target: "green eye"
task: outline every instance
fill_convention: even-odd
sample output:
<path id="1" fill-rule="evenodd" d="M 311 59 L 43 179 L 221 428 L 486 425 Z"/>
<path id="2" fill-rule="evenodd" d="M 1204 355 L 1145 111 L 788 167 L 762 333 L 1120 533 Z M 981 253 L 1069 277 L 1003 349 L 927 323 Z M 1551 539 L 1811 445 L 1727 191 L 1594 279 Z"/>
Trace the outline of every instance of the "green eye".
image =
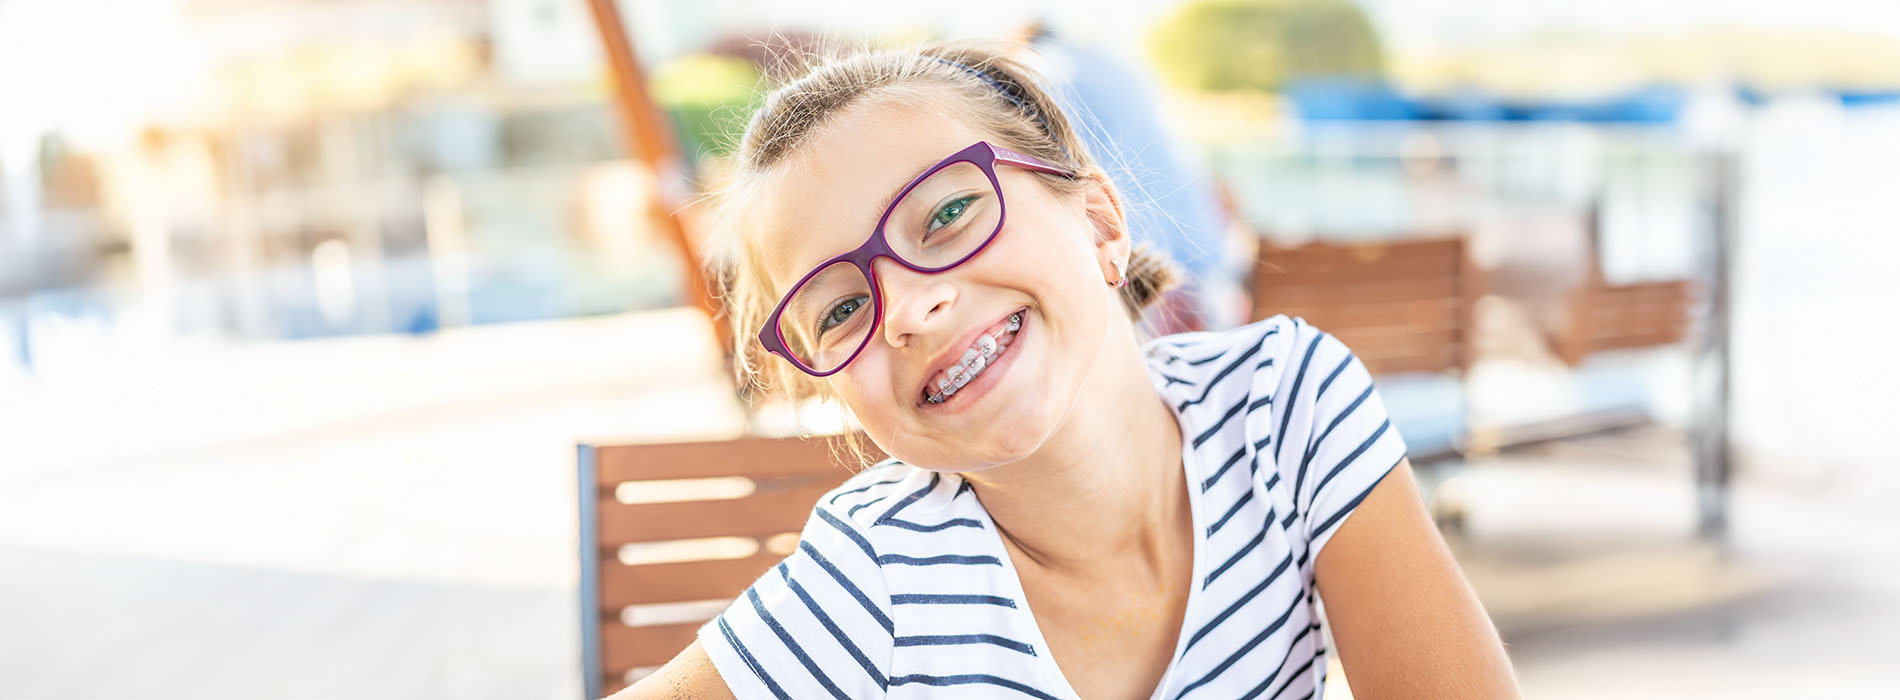
<path id="1" fill-rule="evenodd" d="M 840 301 L 825 311 L 822 315 L 819 322 L 819 329 L 820 334 L 842 325 L 847 322 L 864 304 L 865 297 L 860 296 Z"/>
<path id="2" fill-rule="evenodd" d="M 935 231 L 942 227 L 955 222 L 969 207 L 976 198 L 975 196 L 967 196 L 950 201 L 940 208 L 931 219 L 928 227 L 930 231 Z"/>

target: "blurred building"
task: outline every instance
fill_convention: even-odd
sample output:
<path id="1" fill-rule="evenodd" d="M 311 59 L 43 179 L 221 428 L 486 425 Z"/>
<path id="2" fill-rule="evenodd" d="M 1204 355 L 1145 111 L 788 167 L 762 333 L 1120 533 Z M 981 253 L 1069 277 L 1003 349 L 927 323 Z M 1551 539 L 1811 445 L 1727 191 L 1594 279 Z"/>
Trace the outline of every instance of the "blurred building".
<path id="1" fill-rule="evenodd" d="M 668 247 L 649 241 L 643 213 L 650 180 L 626 160 L 613 124 L 597 42 L 583 3 L 542 0 L 355 0 L 344 2 L 189 0 L 146 8 L 174 28 L 168 41 L 141 48 L 157 56 L 187 43 L 203 70 L 187 109 L 159 110 L 132 104 L 76 147 L 57 113 L 38 123 L 0 123 L 0 170 L 6 183 L 0 230 L 0 318 L 11 319 L 12 353 L 29 358 L 73 319 L 90 319 L 101 328 L 282 338 L 377 332 L 424 332 L 450 325 L 583 315 L 676 304 L 679 263 Z M 116 21 L 98 6 L 77 13 L 34 9 L 31 3 L 15 17 L 73 33 Z"/>

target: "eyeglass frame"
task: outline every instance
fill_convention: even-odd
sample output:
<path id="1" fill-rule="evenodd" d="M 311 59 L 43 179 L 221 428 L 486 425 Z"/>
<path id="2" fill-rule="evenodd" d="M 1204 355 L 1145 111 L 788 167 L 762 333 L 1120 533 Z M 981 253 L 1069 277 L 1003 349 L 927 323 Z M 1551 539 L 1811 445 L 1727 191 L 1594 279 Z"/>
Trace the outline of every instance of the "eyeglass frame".
<path id="1" fill-rule="evenodd" d="M 922 274 L 940 274 L 961 265 L 984 251 L 997 236 L 1007 221 L 1007 203 L 994 168 L 1000 163 L 1036 172 L 1076 179 L 1077 173 L 1051 164 L 1039 158 L 990 144 L 986 141 L 978 141 L 931 166 L 904 186 L 885 208 L 871 234 L 864 243 L 852 250 L 820 262 L 788 289 L 758 332 L 757 339 L 767 351 L 784 359 L 806 374 L 819 378 L 830 376 L 850 365 L 870 344 L 882 322 L 883 310 L 881 281 L 877 276 L 873 264 L 877 258 L 887 258 L 914 272 Z M 904 259 L 891 247 L 885 234 L 885 227 L 896 208 L 918 186 L 935 174 L 952 165 L 968 162 L 984 172 L 997 197 L 998 217 L 996 226 L 979 245 L 957 260 L 938 267 L 920 266 Z M 857 349 L 835 368 L 822 372 L 807 366 L 789 350 L 779 326 L 780 319 L 795 292 L 819 273 L 841 262 L 848 262 L 858 269 L 870 285 L 873 315 L 872 324 Z"/>

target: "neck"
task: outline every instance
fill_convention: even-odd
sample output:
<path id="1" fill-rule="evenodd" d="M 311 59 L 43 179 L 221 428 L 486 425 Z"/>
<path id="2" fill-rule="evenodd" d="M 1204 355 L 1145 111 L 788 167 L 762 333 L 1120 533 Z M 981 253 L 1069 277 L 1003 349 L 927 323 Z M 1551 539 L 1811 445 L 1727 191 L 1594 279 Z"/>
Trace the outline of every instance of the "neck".
<path id="1" fill-rule="evenodd" d="M 1071 409 L 1071 418 L 1031 456 L 1002 468 L 966 474 L 1003 537 L 1039 567 L 1053 572 L 1085 575 L 1102 569 L 1127 567 L 1132 555 L 1159 570 L 1179 546 L 1179 534 L 1190 519 L 1181 461 L 1182 434 L 1174 416 L 1150 382 L 1145 364 L 1134 340 L 1132 325 L 1114 324 L 1091 372 L 1092 391 Z"/>

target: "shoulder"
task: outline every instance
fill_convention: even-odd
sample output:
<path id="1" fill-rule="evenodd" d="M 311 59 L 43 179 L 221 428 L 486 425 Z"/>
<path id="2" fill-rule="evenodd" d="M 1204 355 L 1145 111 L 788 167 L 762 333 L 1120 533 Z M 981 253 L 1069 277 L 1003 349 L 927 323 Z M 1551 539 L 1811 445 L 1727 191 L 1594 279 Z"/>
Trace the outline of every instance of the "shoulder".
<path id="1" fill-rule="evenodd" d="M 1287 369 L 1284 365 L 1323 344 L 1337 345 L 1338 341 L 1303 318 L 1277 315 L 1227 330 L 1183 333 L 1160 337 L 1150 341 L 1143 348 L 1151 366 L 1183 379 L 1210 380 L 1238 370 L 1235 364 L 1251 358 L 1260 366 Z"/>
<path id="2" fill-rule="evenodd" d="M 813 517 L 833 516 L 845 525 L 860 532 L 868 532 L 888 510 L 919 489 L 930 486 L 936 481 L 931 472 L 894 459 L 887 459 L 860 472 L 820 498 L 814 507 Z"/>
<path id="3" fill-rule="evenodd" d="M 935 541 L 951 535 L 944 531 L 961 529 L 940 524 L 946 517 L 957 526 L 977 524 L 970 509 L 979 507 L 974 498 L 963 498 L 970 486 L 957 475 L 935 472 L 890 459 L 865 470 L 818 499 L 802 538 L 824 551 L 841 546 L 859 549 L 870 562 L 882 567 L 917 537 L 928 536 Z"/>
<path id="4" fill-rule="evenodd" d="M 1164 395 L 1174 398 L 1184 396 L 1189 399 L 1218 392 L 1231 391 L 1249 392 L 1255 386 L 1274 386 L 1297 352 L 1312 344 L 1322 333 L 1300 318 L 1278 315 L 1228 330 L 1185 333 L 1166 336 L 1149 341 L 1144 348 L 1151 374 Z"/>

